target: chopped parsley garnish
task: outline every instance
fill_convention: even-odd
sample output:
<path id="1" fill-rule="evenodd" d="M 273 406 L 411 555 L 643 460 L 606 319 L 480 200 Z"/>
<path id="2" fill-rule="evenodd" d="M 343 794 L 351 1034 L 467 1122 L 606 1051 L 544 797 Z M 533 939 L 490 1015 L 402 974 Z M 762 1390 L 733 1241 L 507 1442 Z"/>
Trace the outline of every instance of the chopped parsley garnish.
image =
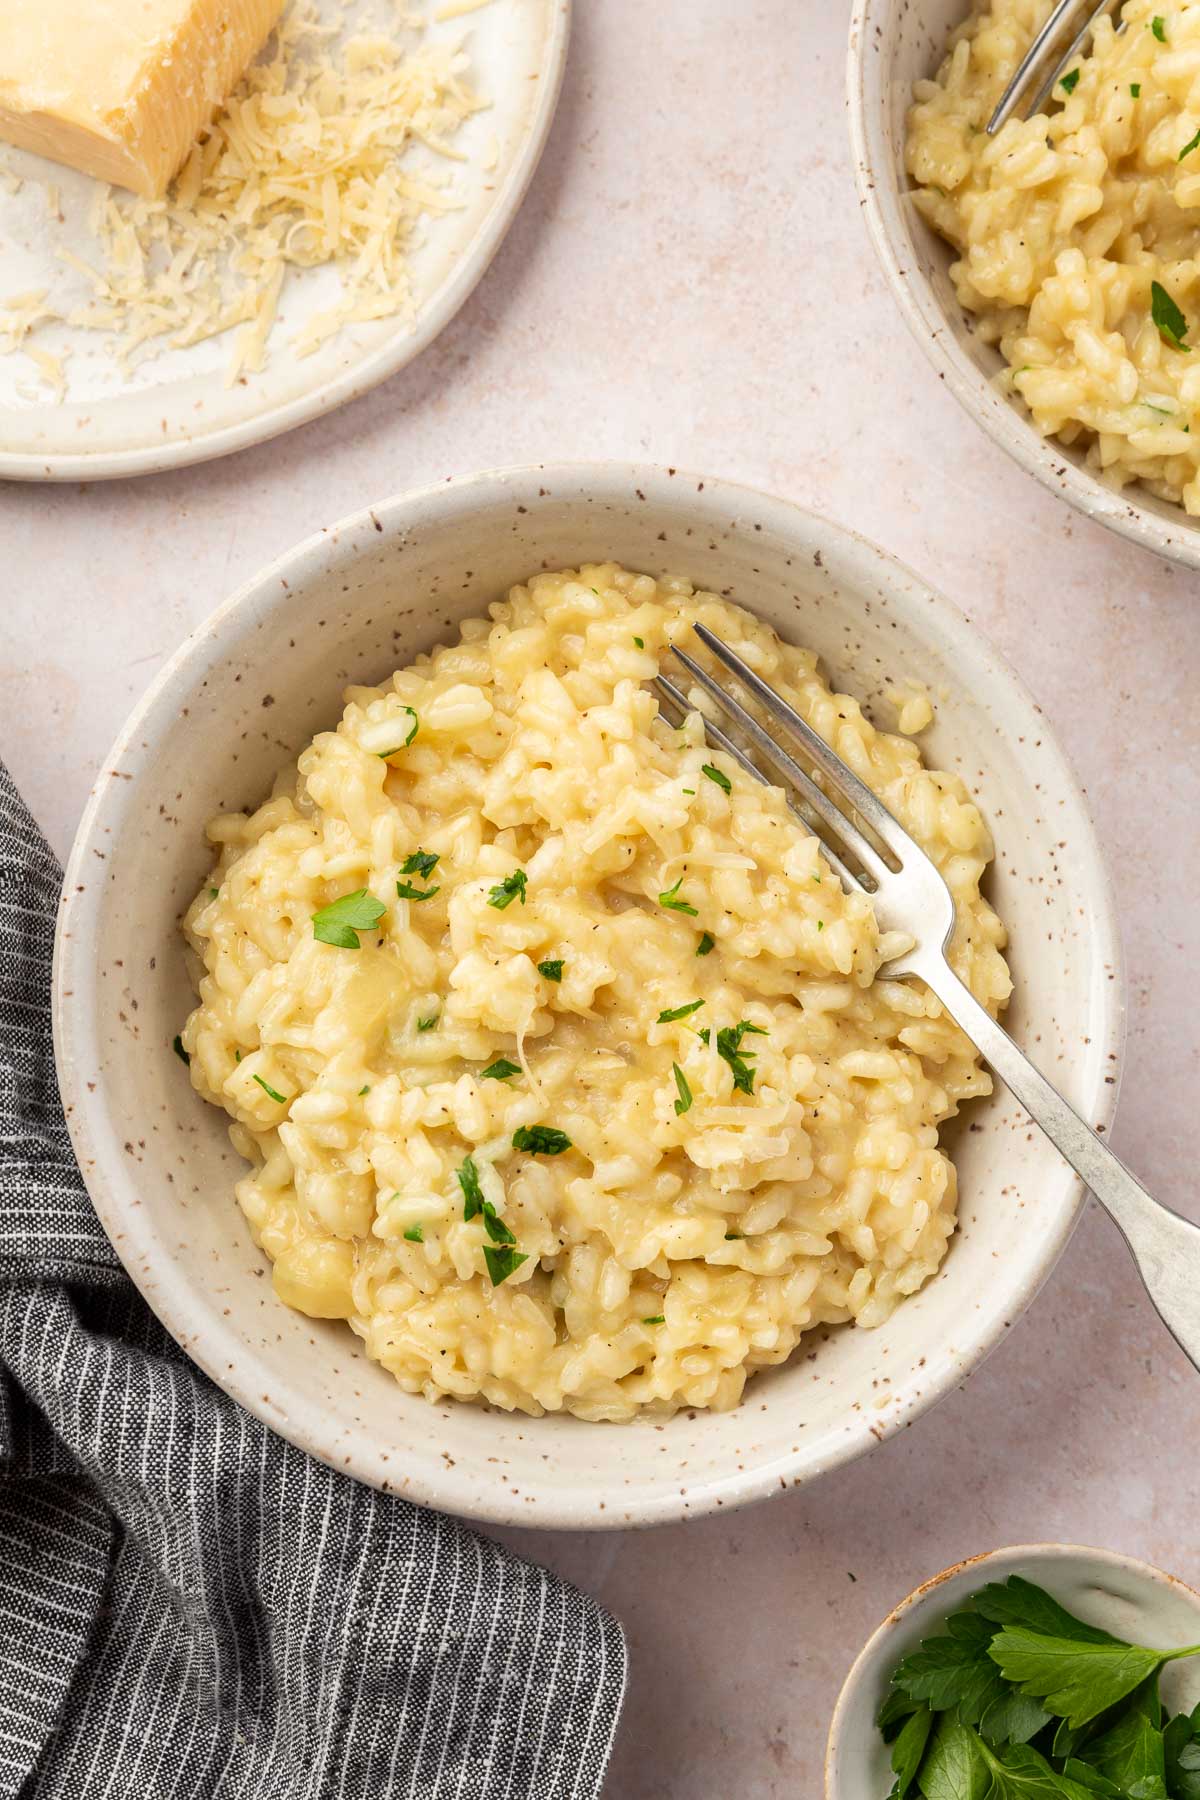
<path id="1" fill-rule="evenodd" d="M 489 1079 L 504 1080 L 521 1072 L 520 1066 L 501 1056 L 480 1073 L 479 1080 Z"/>
<path id="2" fill-rule="evenodd" d="M 438 1024 L 439 1015 L 435 1014 L 427 1017 L 419 1017 L 417 1021 L 417 1029 L 418 1033 L 424 1033 L 434 1028 Z"/>
<path id="3" fill-rule="evenodd" d="M 216 886 L 210 886 L 208 890 L 209 896 L 211 898 L 216 898 L 219 893 L 219 888 Z"/>
<path id="4" fill-rule="evenodd" d="M 1081 71 L 1077 68 L 1062 76 L 1060 86 L 1068 95 L 1072 93 L 1079 80 Z"/>
<path id="5" fill-rule="evenodd" d="M 278 1104 L 286 1104 L 286 1097 L 275 1089 L 260 1075 L 254 1074 L 252 1078 L 266 1093 L 270 1099 Z"/>
<path id="6" fill-rule="evenodd" d="M 640 649 L 644 649 L 644 641 L 642 637 L 638 636 L 634 636 L 633 641 L 636 647 Z"/>
<path id="7" fill-rule="evenodd" d="M 642 1323 L 648 1325 L 660 1324 L 665 1322 L 665 1315 L 660 1314 L 646 1317 L 642 1320 Z"/>
<path id="8" fill-rule="evenodd" d="M 518 869 L 491 888 L 488 899 L 488 905 L 504 911 L 518 896 L 522 905 L 526 905 L 526 896 L 527 874 L 522 870 Z"/>
<path id="9" fill-rule="evenodd" d="M 1151 311 L 1153 321 L 1163 339 L 1181 350 L 1190 353 L 1191 347 L 1184 342 L 1189 327 L 1185 316 L 1171 296 L 1156 280 L 1151 282 Z"/>
<path id="10" fill-rule="evenodd" d="M 364 1096 L 370 1092 L 370 1085 L 366 1084 L 358 1090 L 358 1097 Z"/>
<path id="11" fill-rule="evenodd" d="M 440 860 L 440 854 L 426 852 L 419 849 L 405 860 L 401 867 L 401 874 L 418 874 L 422 879 L 427 879 Z"/>
<path id="12" fill-rule="evenodd" d="M 518 1127 L 513 1136 L 512 1143 L 514 1148 L 536 1155 L 558 1155 L 572 1147 L 572 1142 L 566 1134 L 556 1128 L 542 1125 Z"/>
<path id="13" fill-rule="evenodd" d="M 672 1069 L 678 1093 L 678 1097 L 675 1103 L 675 1112 L 677 1116 L 686 1113 L 691 1107 L 693 1103 L 693 1095 L 689 1084 L 683 1072 L 677 1063 L 672 1063 Z"/>
<path id="14" fill-rule="evenodd" d="M 706 764 L 702 766 L 701 773 L 710 779 L 727 794 L 731 793 L 732 785 L 728 776 L 722 771 L 713 765 Z"/>
<path id="15" fill-rule="evenodd" d="M 702 998 L 675 1008 L 662 1011 L 657 1018 L 658 1023 L 672 1022 L 688 1016 L 704 1005 Z"/>
<path id="16" fill-rule="evenodd" d="M 743 1234 L 738 1231 L 727 1231 L 725 1234 L 725 1241 L 743 1241 Z"/>
<path id="17" fill-rule="evenodd" d="M 396 888 L 399 897 L 417 902 L 428 900 L 435 896 L 440 890 L 440 885 L 435 885 L 423 891 L 419 890 L 412 884 L 406 881 L 397 881 Z"/>
<path id="18" fill-rule="evenodd" d="M 824 927 L 824 920 L 817 920 L 817 931 L 819 932 L 823 931 Z"/>
<path id="19" fill-rule="evenodd" d="M 683 788 L 682 792 L 686 795 L 694 797 L 697 790 L 690 788 Z"/>
<path id="20" fill-rule="evenodd" d="M 178 1034 L 174 1037 L 172 1046 L 175 1053 L 185 1065 L 190 1065 L 190 1055 L 185 1049 L 182 1042 L 181 1036 Z"/>
<path id="21" fill-rule="evenodd" d="M 403 1234 L 404 1240 L 421 1245 L 424 1241 L 423 1226 L 418 1223 L 408 1228 Z"/>
<path id="22" fill-rule="evenodd" d="M 485 1200 L 482 1208 L 485 1230 L 494 1243 L 503 1244 L 516 1244 L 515 1236 L 501 1218 L 492 1204 Z"/>
<path id="23" fill-rule="evenodd" d="M 671 888 L 660 893 L 658 897 L 660 905 L 665 908 L 675 910 L 693 916 L 698 916 L 697 909 L 686 901 L 677 897 L 683 879 L 682 875 Z"/>
<path id="24" fill-rule="evenodd" d="M 464 1197 L 463 1221 L 468 1222 L 483 1210 L 484 1202 L 477 1166 L 469 1154 L 456 1172 L 456 1177 Z"/>
<path id="25" fill-rule="evenodd" d="M 755 1071 L 749 1066 L 756 1053 L 741 1050 L 742 1038 L 747 1034 L 766 1035 L 764 1029 L 744 1020 L 735 1026 L 721 1028 L 717 1034 L 716 1046 L 718 1054 L 730 1069 L 735 1089 L 753 1095 Z M 710 1043 L 710 1033 L 707 1028 L 698 1033 L 706 1045 Z"/>
<path id="26" fill-rule="evenodd" d="M 709 932 L 705 931 L 702 935 L 695 954 L 699 957 L 707 956 L 711 952 L 715 945 L 715 940 Z"/>
<path id="27" fill-rule="evenodd" d="M 1181 162 L 1187 156 L 1200 145 L 1200 131 L 1199 129 L 1190 141 L 1189 141 L 1179 153 L 1177 161 Z"/>
<path id="28" fill-rule="evenodd" d="M 513 1247 L 506 1245 L 497 1248 L 487 1244 L 484 1248 L 484 1257 L 493 1286 L 499 1286 L 506 1280 L 528 1259 L 528 1255 L 517 1251 Z"/>
<path id="29" fill-rule="evenodd" d="M 386 912 L 386 907 L 365 888 L 344 896 L 321 909 L 312 916 L 314 939 L 338 947 L 355 950 L 361 947 L 358 932 L 374 928 Z"/>
<path id="30" fill-rule="evenodd" d="M 1162 43 L 1166 42 L 1165 22 L 1162 16 L 1157 15 L 1152 19 L 1150 28 L 1156 40 Z"/>
<path id="31" fill-rule="evenodd" d="M 412 720 L 412 724 L 407 736 L 402 743 L 387 751 L 376 753 L 381 759 L 386 760 L 392 756 L 398 754 L 399 750 L 407 747 L 412 744 L 419 731 L 419 722 L 418 715 L 412 707 L 406 705 L 402 707 L 402 711 L 408 713 Z"/>
<path id="32" fill-rule="evenodd" d="M 1140 98 L 1141 88 L 1141 83 L 1132 83 L 1130 87 L 1130 93 L 1133 98 Z"/>
<path id="33" fill-rule="evenodd" d="M 540 974 L 551 982 L 561 983 L 564 965 L 563 959 L 548 959 L 538 963 L 537 967 Z"/>

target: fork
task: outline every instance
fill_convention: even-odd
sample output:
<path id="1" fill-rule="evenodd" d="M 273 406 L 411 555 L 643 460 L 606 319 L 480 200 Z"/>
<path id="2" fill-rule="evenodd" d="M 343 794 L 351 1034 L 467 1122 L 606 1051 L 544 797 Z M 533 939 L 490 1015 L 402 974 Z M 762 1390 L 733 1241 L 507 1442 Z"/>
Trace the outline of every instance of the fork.
<path id="1" fill-rule="evenodd" d="M 1053 50 L 1069 22 L 1078 17 L 1087 0 L 1058 0 L 1012 76 L 986 126 L 987 135 L 993 136 L 1014 112 L 1031 85 L 1036 72 Z M 1028 109 L 1028 116 L 1033 116 L 1044 109 L 1063 73 L 1082 48 L 1088 34 L 1098 21 L 1120 4 L 1122 0 L 1092 0 L 1083 21 L 1066 49 L 1051 63 L 1049 72 Z"/>
<path id="2" fill-rule="evenodd" d="M 1017 1046 L 950 967 L 945 953 L 957 918 L 953 898 L 939 870 L 881 801 L 788 703 L 711 630 L 697 622 L 694 633 L 842 797 L 850 812 L 835 803 L 753 714 L 686 651 L 673 646 L 674 657 L 762 760 L 784 779 L 793 809 L 820 838 L 825 856 L 847 891 L 868 894 L 884 931 L 900 933 L 912 945 L 880 967 L 881 977 L 915 976 L 925 984 L 1110 1215 L 1122 1233 L 1158 1314 L 1194 1366 L 1200 1370 L 1200 1228 L 1153 1198 Z M 771 779 L 722 727 L 700 713 L 707 738 L 758 781 L 771 786 Z M 671 680 L 660 674 L 654 685 L 676 711 L 684 715 L 697 709 Z"/>

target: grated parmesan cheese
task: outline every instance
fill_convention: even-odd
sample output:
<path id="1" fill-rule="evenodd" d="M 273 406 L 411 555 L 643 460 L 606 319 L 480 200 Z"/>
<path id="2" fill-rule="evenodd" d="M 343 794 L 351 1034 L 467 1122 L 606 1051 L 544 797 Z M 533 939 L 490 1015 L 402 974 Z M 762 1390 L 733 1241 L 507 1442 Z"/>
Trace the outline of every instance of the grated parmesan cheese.
<path id="1" fill-rule="evenodd" d="M 465 83 L 466 58 L 459 46 L 419 42 L 410 50 L 385 34 L 358 34 L 332 48 L 333 27 L 320 25 L 311 6 L 300 4 L 282 20 L 267 57 L 254 65 L 193 149 L 165 198 L 150 201 L 100 185 L 90 219 L 98 253 L 92 262 L 60 248 L 58 257 L 84 279 L 92 293 L 86 304 L 62 311 L 41 294 L 16 297 L 0 310 L 0 349 L 24 348 L 44 377 L 66 386 L 61 361 L 34 353 L 27 339 L 44 324 L 63 322 L 114 335 L 117 356 L 129 366 L 163 349 L 186 347 L 238 327 L 226 383 L 263 366 L 289 271 L 332 264 L 341 280 L 335 300 L 307 318 L 288 346 L 299 357 L 310 355 L 347 323 L 404 315 L 414 308 L 407 262 L 424 216 L 443 214 L 460 204 L 448 180 L 415 168 L 406 153 L 420 146 L 450 164 L 466 160 L 451 138 L 481 104 Z"/>

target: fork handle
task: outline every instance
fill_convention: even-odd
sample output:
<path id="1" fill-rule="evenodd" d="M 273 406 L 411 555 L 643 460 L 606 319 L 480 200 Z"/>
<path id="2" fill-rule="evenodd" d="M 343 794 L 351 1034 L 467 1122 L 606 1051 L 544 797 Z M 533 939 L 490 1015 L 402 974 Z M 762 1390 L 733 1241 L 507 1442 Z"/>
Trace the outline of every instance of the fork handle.
<path id="1" fill-rule="evenodd" d="M 919 959 L 915 971 L 925 980 L 959 1026 L 1112 1217 L 1126 1239 L 1148 1293 L 1161 1318 L 1194 1366 L 1200 1371 L 1200 1227 L 1154 1199 L 1030 1061 L 940 956 Z"/>

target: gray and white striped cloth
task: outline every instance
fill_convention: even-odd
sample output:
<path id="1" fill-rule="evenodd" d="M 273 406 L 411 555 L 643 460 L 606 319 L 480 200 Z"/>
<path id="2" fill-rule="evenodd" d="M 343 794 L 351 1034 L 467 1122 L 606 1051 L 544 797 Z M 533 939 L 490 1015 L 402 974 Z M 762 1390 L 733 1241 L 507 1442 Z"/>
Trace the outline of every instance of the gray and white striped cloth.
<path id="1" fill-rule="evenodd" d="M 356 1484 L 310 1459 L 242 1412 L 187 1361 L 134 1291 L 94 1216 L 73 1157 L 57 1093 L 49 1023 L 50 959 L 61 872 L 0 763 L 0 1800 L 416 1800 L 579 1800 L 598 1794 L 623 1695 L 626 1651 L 618 1624 L 576 1590 L 448 1520 Z"/>

